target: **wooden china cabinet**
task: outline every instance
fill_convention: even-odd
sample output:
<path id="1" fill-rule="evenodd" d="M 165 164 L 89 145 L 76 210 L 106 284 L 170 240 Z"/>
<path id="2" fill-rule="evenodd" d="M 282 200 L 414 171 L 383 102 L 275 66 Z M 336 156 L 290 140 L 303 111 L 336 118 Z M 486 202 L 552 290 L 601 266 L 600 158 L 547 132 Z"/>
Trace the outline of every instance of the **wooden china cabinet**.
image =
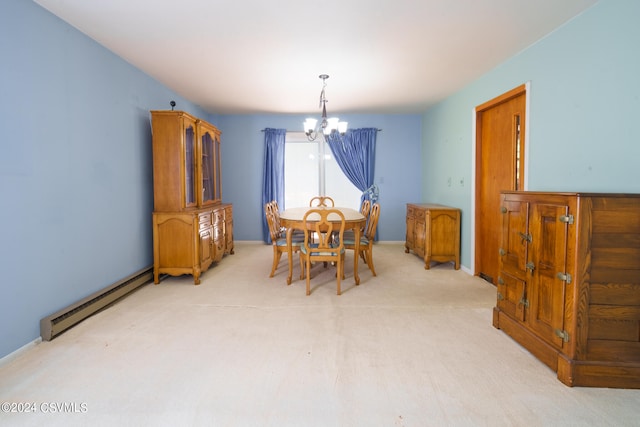
<path id="1" fill-rule="evenodd" d="M 178 275 L 192 274 L 196 285 L 200 283 L 200 275 L 209 268 L 212 263 L 220 261 L 225 254 L 234 254 L 232 205 L 222 203 L 220 159 L 220 131 L 214 126 L 185 112 L 172 111 L 151 111 L 152 128 L 154 188 L 153 237 L 154 259 L 154 283 L 159 283 L 160 274 Z"/>
<path id="2" fill-rule="evenodd" d="M 558 379 L 566 385 L 621 388 L 640 388 L 640 194 L 551 193 L 547 192 L 502 192 L 501 197 L 501 212 L 502 222 L 497 300 L 493 315 L 493 325 L 502 330 L 556 372 Z"/>

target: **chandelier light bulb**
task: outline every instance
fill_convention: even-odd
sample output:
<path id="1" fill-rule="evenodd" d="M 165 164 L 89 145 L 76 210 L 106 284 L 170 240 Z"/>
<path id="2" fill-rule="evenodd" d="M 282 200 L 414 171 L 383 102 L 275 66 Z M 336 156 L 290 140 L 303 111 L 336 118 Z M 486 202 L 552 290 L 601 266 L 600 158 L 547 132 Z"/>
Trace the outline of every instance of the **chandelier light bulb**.
<path id="1" fill-rule="evenodd" d="M 304 129 L 306 134 L 309 135 L 314 131 L 317 123 L 317 119 L 309 118 L 307 118 L 304 123 Z"/>
<path id="2" fill-rule="evenodd" d="M 335 117 L 333 118 L 329 118 L 327 119 L 329 131 L 330 132 L 336 131 L 338 128 L 339 118 Z"/>

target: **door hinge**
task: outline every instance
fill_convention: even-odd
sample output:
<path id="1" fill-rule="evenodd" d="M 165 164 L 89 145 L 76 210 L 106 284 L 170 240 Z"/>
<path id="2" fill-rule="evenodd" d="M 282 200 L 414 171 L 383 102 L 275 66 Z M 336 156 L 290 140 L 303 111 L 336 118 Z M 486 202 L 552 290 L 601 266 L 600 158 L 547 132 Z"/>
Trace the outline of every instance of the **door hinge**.
<path id="1" fill-rule="evenodd" d="M 532 242 L 532 238 L 531 234 L 527 234 L 520 232 L 518 233 L 521 239 L 521 243 L 528 242 Z"/>
<path id="2" fill-rule="evenodd" d="M 527 263 L 526 263 L 525 267 L 525 271 L 530 270 L 533 275 L 533 273 L 535 268 L 535 264 L 531 261 Z"/>
<path id="3" fill-rule="evenodd" d="M 559 217 L 559 221 L 562 222 L 569 224 L 574 224 L 574 216 L 572 215 L 562 215 Z"/>
<path id="4" fill-rule="evenodd" d="M 562 339 L 563 342 L 568 342 L 569 340 L 569 334 L 567 331 L 558 329 L 555 329 L 555 335 Z"/>
<path id="5" fill-rule="evenodd" d="M 570 284 L 572 280 L 572 276 L 571 275 L 566 273 L 558 272 L 556 276 L 559 279 L 566 282 L 568 284 Z"/>
<path id="6" fill-rule="evenodd" d="M 519 300 L 519 304 L 520 304 L 527 308 L 529 307 L 529 301 L 525 298 L 524 297 Z"/>

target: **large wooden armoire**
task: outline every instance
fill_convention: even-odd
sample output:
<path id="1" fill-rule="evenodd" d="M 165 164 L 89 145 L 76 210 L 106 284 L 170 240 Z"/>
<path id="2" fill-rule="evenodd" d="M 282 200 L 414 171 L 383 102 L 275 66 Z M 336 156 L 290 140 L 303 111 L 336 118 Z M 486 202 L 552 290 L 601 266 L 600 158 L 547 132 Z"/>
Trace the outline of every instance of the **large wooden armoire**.
<path id="1" fill-rule="evenodd" d="M 509 335 L 557 373 L 558 379 L 566 385 L 620 388 L 640 388 L 640 194 L 549 193 L 545 192 L 503 192 L 501 196 L 502 226 L 499 253 L 500 262 L 497 289 L 497 303 L 493 315 L 493 325 Z"/>
<path id="2" fill-rule="evenodd" d="M 233 253 L 233 218 L 232 205 L 222 203 L 220 144 L 220 131 L 214 126 L 185 112 L 172 111 L 151 111 L 152 128 L 154 188 L 153 237 L 154 263 L 154 283 L 159 283 L 160 274 L 178 275 L 192 274 L 196 285 L 200 283 L 200 275 L 209 268 L 212 263 L 220 261 L 225 254 Z"/>

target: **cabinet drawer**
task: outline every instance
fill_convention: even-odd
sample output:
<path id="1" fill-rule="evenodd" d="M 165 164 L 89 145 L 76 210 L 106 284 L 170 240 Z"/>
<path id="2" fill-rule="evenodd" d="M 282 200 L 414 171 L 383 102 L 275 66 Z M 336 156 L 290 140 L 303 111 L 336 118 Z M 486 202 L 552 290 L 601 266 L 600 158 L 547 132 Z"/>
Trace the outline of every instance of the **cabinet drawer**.
<path id="1" fill-rule="evenodd" d="M 213 224 L 220 224 L 224 222 L 224 210 L 222 209 L 214 211 L 213 210 L 212 223 Z"/>
<path id="2" fill-rule="evenodd" d="M 211 213 L 207 212 L 208 213 L 203 213 L 199 214 L 199 228 L 202 230 L 210 227 L 212 223 L 212 218 Z"/>

